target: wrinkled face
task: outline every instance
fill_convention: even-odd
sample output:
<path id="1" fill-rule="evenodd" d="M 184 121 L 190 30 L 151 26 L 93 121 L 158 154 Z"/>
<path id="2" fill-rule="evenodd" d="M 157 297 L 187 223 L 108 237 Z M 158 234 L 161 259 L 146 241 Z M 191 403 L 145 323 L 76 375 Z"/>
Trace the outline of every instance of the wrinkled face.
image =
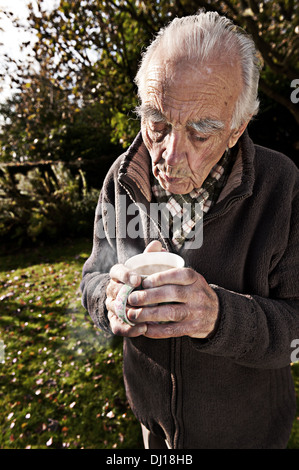
<path id="1" fill-rule="evenodd" d="M 180 194 L 187 194 L 195 188 L 201 187 L 212 168 L 221 158 L 227 147 L 233 147 L 246 127 L 247 123 L 238 130 L 231 130 L 231 121 L 236 101 L 242 89 L 240 69 L 236 63 L 233 67 L 224 63 L 212 63 L 201 68 L 194 68 L 191 63 L 182 62 L 171 66 L 159 61 L 150 67 L 147 74 L 146 85 L 141 107 L 141 129 L 144 142 L 151 156 L 153 173 L 163 188 L 173 193 Z"/>

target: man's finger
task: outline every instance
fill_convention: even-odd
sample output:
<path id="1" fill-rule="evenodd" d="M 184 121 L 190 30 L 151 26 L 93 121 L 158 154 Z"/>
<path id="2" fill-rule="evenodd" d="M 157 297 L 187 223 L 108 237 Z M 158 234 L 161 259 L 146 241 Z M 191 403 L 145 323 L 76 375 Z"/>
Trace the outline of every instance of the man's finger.
<path id="1" fill-rule="evenodd" d="M 177 303 L 179 304 L 165 304 L 156 306 L 137 308 L 128 308 L 127 312 L 127 316 L 129 320 L 137 324 L 148 322 L 180 322 L 186 319 L 188 315 L 188 310 L 184 304 Z"/>
<path id="2" fill-rule="evenodd" d="M 168 270 L 153 274 L 149 276 L 143 281 L 142 286 L 145 288 L 149 288 L 162 286 L 167 284 L 186 285 L 190 285 L 194 283 L 198 280 L 200 276 L 197 272 L 190 268 L 173 268 Z"/>
<path id="3" fill-rule="evenodd" d="M 137 290 L 130 293 L 128 299 L 128 303 L 132 306 L 143 306 L 161 303 L 181 302 L 186 303 L 190 300 L 191 294 L 186 286 L 176 285 L 167 285 L 159 287 L 148 289 L 141 290 Z"/>
<path id="4" fill-rule="evenodd" d="M 137 325 L 133 327 L 125 323 L 117 317 L 112 311 L 108 312 L 108 317 L 110 324 L 111 331 L 112 331 L 114 335 L 120 336 L 131 337 L 135 337 L 140 336 L 145 334 L 147 330 L 147 324 L 143 323 Z"/>
<path id="5" fill-rule="evenodd" d="M 150 242 L 145 249 L 144 252 L 156 252 L 167 251 L 162 245 L 160 241 L 156 240 L 155 240 L 151 242 Z"/>
<path id="6" fill-rule="evenodd" d="M 160 324 L 149 323 L 147 328 L 147 332 L 145 334 L 146 337 L 156 339 L 162 339 L 174 337 L 181 337 L 189 334 L 189 330 L 188 326 L 183 323 L 169 322 L 170 323 Z"/>
<path id="7" fill-rule="evenodd" d="M 124 284 L 129 284 L 130 286 L 137 287 L 141 282 L 141 276 L 136 273 L 130 270 L 125 266 L 122 264 L 115 264 L 111 269 L 109 274 L 110 274 L 111 279 L 122 282 Z"/>

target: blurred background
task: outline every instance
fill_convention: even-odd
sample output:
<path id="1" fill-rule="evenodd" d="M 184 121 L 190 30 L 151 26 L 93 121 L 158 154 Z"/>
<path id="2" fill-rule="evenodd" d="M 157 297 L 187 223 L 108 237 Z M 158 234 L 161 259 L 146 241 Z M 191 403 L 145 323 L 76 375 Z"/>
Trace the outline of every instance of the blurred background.
<path id="1" fill-rule="evenodd" d="M 0 447 L 23 448 L 53 447 L 58 448 L 138 448 L 141 444 L 139 428 L 127 405 L 123 390 L 121 374 L 121 344 L 96 331 L 80 305 L 79 285 L 82 266 L 90 252 L 94 210 L 105 174 L 115 158 L 127 148 L 139 130 L 139 123 L 133 109 L 138 104 L 134 80 L 141 54 L 158 30 L 174 18 L 196 13 L 199 8 L 216 11 L 230 18 L 252 35 L 263 61 L 260 84 L 261 108 L 259 114 L 249 125 L 249 132 L 255 143 L 283 152 L 299 166 L 299 3 L 295 0 L 272 1 L 240 0 L 217 1 L 179 0 L 166 1 L 100 0 L 0 0 L 0 286 L 0 364 L 3 386 L 0 390 L 1 420 Z M 299 448 L 298 418 L 296 420 L 289 447 Z M 298 367 L 293 365 L 294 377 L 298 388 Z"/>
<path id="2" fill-rule="evenodd" d="M 90 219 L 96 195 L 93 189 L 100 189 L 104 177 L 113 160 L 131 143 L 140 128 L 134 112 L 137 101 L 134 79 L 142 52 L 159 29 L 176 16 L 192 14 L 202 7 L 208 10 L 215 10 L 231 18 L 253 36 L 264 63 L 260 83 L 261 111 L 249 126 L 251 136 L 256 143 L 281 151 L 298 164 L 299 144 L 299 6 L 297 1 L 203 1 L 193 0 L 153 1 L 43 0 L 0 0 L 1 79 L 0 108 L 0 196 L 1 212 L 0 221 L 1 237 L 13 238 L 21 244 L 29 239 L 55 238 L 66 231 L 75 235 L 90 232 Z M 69 224 L 65 226 L 65 212 L 69 213 Z M 80 227 L 73 222 L 80 219 Z"/>

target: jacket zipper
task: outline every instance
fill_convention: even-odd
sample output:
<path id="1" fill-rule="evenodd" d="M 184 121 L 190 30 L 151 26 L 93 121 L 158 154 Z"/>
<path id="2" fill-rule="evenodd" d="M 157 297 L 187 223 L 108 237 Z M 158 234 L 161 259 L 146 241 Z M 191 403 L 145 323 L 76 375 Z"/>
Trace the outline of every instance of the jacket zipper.
<path id="1" fill-rule="evenodd" d="M 179 396 L 178 391 L 177 368 L 176 359 L 177 356 L 176 351 L 178 343 L 181 344 L 181 338 L 170 338 L 170 377 L 171 381 L 172 395 L 170 401 L 170 406 L 174 427 L 173 436 L 171 436 L 172 440 L 172 448 L 177 449 L 178 441 L 182 433 L 180 428 L 177 410 L 178 404 L 178 400 Z M 171 248 L 171 245 L 164 238 L 162 233 L 162 229 L 160 228 L 160 224 L 150 217 L 148 213 L 141 208 L 137 203 L 131 192 L 129 187 L 119 181 L 120 184 L 127 193 L 130 198 L 139 208 L 154 224 L 160 234 L 163 241 L 166 249 Z M 180 366 L 179 369 L 180 372 Z"/>
<path id="2" fill-rule="evenodd" d="M 154 220 L 150 215 L 139 206 L 134 197 L 129 187 L 128 187 L 123 183 L 119 181 L 119 183 L 126 192 L 134 204 L 136 204 L 141 212 L 144 213 L 149 220 L 152 221 L 155 226 L 157 230 L 160 234 L 166 249 L 172 248 L 171 247 L 170 243 L 167 242 L 163 235 L 163 231 L 159 223 Z"/>
<path id="3" fill-rule="evenodd" d="M 182 387 L 181 364 L 181 338 L 171 338 L 170 355 L 171 353 L 170 366 L 170 373 L 172 390 L 171 403 L 171 411 L 174 424 L 173 442 L 172 443 L 173 449 L 178 449 L 178 444 L 183 445 L 183 412 L 182 408 L 183 404 L 182 393 L 181 387 L 178 386 L 180 381 Z M 119 181 L 120 184 L 134 204 L 138 206 L 139 210 L 145 214 L 147 218 L 151 220 L 160 234 L 166 249 L 172 248 L 171 243 L 166 241 L 163 235 L 162 229 L 159 223 L 155 221 L 151 216 L 138 205 L 129 186 Z M 221 217 L 234 203 L 244 199 L 250 195 L 250 193 L 246 193 L 241 196 L 235 197 L 229 201 L 229 203 L 221 210 L 213 214 L 214 213 L 207 214 L 204 219 L 203 224 L 215 218 Z"/>

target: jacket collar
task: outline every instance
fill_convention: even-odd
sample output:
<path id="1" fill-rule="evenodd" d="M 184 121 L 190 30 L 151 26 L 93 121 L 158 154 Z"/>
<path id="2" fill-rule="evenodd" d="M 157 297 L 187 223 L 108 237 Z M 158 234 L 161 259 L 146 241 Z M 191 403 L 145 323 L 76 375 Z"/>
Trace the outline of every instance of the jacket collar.
<path id="1" fill-rule="evenodd" d="M 150 181 L 151 158 L 142 138 L 140 131 L 132 144 L 124 155 L 124 158 L 119 170 L 119 180 L 120 184 L 127 186 L 131 189 L 130 193 L 135 201 L 140 200 L 140 196 L 145 198 L 150 203 L 152 199 L 152 193 Z M 246 130 L 237 143 L 238 148 L 236 160 L 226 183 L 217 201 L 216 206 L 221 203 L 221 205 L 233 197 L 242 197 L 251 196 L 254 182 L 254 162 L 255 150 L 254 145 Z"/>

